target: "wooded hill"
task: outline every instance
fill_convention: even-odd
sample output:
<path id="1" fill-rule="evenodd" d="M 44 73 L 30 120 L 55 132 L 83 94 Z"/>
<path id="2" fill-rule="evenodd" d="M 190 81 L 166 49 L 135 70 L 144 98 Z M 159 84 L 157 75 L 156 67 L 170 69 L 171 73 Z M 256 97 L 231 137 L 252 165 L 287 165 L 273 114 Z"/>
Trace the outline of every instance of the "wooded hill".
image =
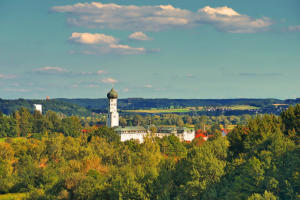
<path id="1" fill-rule="evenodd" d="M 123 110 L 138 109 L 162 108 L 177 107 L 203 106 L 219 106 L 242 105 L 247 105 L 261 107 L 265 107 L 269 106 L 273 104 L 286 104 L 290 105 L 293 104 L 300 103 L 300 98 L 283 100 L 270 98 L 271 99 L 210 99 L 166 99 L 168 98 L 160 99 L 155 99 L 133 98 L 128 98 L 126 99 L 118 99 L 118 108 Z M 106 98 L 92 99 L 85 98 L 79 99 L 75 99 L 59 98 L 58 100 L 79 105 L 85 107 L 89 109 L 106 109 L 108 103 Z"/>
<path id="2" fill-rule="evenodd" d="M 157 108 L 168 108 L 172 107 L 177 108 L 186 107 L 209 106 L 221 106 L 244 105 L 255 106 L 260 108 L 262 113 L 273 113 L 277 114 L 276 112 L 272 112 L 274 108 L 273 104 L 280 104 L 293 105 L 300 102 L 300 98 L 283 100 L 277 99 L 166 99 L 154 99 L 132 98 L 118 99 L 118 109 L 123 110 L 148 109 Z M 72 115 L 87 116 L 91 114 L 91 112 L 102 113 L 107 113 L 108 100 L 105 98 L 93 99 L 83 98 L 73 99 L 61 98 L 48 100 L 28 99 L 5 100 L 0 98 L 0 111 L 5 114 L 9 114 L 15 111 L 21 107 L 24 107 L 32 111 L 34 110 L 34 104 L 42 104 L 44 112 L 50 110 L 70 116 Z M 231 115 L 252 114 L 245 111 L 239 112 L 238 110 L 224 115 Z M 199 115 L 219 115 L 224 113 L 213 112 L 211 113 L 199 113 Z"/>
<path id="3" fill-rule="evenodd" d="M 50 100 L 40 100 L 26 99 L 6 100 L 0 99 L 0 111 L 7 115 L 12 113 L 17 110 L 23 107 L 27 108 L 29 111 L 33 112 L 34 108 L 34 104 L 42 104 L 43 108 L 43 112 L 48 112 L 46 111 L 51 110 L 55 112 L 70 116 L 73 115 L 86 116 L 91 114 L 91 111 L 83 107 L 70 103 L 54 99 Z"/>

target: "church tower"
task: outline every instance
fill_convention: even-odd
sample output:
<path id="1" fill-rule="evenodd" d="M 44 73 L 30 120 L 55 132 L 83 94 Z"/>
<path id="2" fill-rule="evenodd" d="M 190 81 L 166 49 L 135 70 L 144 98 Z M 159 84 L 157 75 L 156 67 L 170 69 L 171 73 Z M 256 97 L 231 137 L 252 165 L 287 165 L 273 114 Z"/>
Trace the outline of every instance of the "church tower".
<path id="1" fill-rule="evenodd" d="M 117 111 L 117 103 L 118 93 L 112 88 L 108 94 L 107 93 L 107 97 L 109 101 L 109 105 L 107 119 L 107 126 L 110 127 L 114 127 L 119 126 L 119 113 Z"/>

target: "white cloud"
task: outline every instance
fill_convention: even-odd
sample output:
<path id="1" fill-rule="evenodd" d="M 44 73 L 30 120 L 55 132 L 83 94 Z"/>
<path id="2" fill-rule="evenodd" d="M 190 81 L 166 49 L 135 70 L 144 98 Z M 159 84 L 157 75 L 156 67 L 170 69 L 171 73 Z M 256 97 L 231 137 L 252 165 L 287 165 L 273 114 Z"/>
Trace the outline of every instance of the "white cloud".
<path id="1" fill-rule="evenodd" d="M 95 33 L 96 34 L 88 33 L 83 33 L 73 32 L 71 38 L 70 36 L 69 40 L 76 43 L 87 44 L 111 44 L 119 42 L 117 41 L 119 40 L 111 36 L 103 34 Z"/>
<path id="2" fill-rule="evenodd" d="M 9 74 L 0 74 L 0 79 L 6 79 L 4 80 L 8 79 L 12 79 L 16 77 L 15 75 Z"/>
<path id="3" fill-rule="evenodd" d="M 143 86 L 146 88 L 150 88 L 154 87 L 150 84 L 147 84 Z"/>
<path id="4" fill-rule="evenodd" d="M 125 88 L 124 87 L 123 92 L 128 92 L 129 90 L 129 88 Z"/>
<path id="5" fill-rule="evenodd" d="M 149 30 L 149 31 L 165 29 L 171 27 L 175 27 L 183 24 L 187 24 L 189 20 L 187 17 L 191 11 L 175 8 L 170 5 L 148 6 L 139 6 L 131 5 L 125 6 L 114 4 L 103 4 L 99 2 L 93 2 L 91 3 L 79 3 L 72 5 L 62 6 L 58 6 L 52 7 L 52 11 L 57 12 L 66 13 L 70 14 L 68 19 L 68 23 L 79 26 L 103 28 L 119 29 L 136 30 Z"/>
<path id="6" fill-rule="evenodd" d="M 188 73 L 187 75 L 186 73 L 186 77 L 190 78 L 194 78 L 196 76 L 193 74 Z"/>
<path id="7" fill-rule="evenodd" d="M 63 68 L 59 67 L 57 67 L 45 66 L 45 67 L 34 69 L 33 71 L 37 72 L 46 73 L 63 73 L 68 71 Z"/>
<path id="8" fill-rule="evenodd" d="M 288 29 L 289 32 L 300 32 L 300 25 L 297 25 L 293 26 L 289 26 Z"/>
<path id="9" fill-rule="evenodd" d="M 118 81 L 112 78 L 105 78 L 101 80 L 101 82 L 106 83 L 114 84 L 118 82 Z"/>
<path id="10" fill-rule="evenodd" d="M 119 45 L 119 40 L 113 37 L 108 35 L 95 33 L 96 34 L 88 33 L 80 33 L 74 32 L 70 38 L 68 39 L 73 42 L 88 45 L 90 45 L 90 48 L 85 50 L 81 51 L 81 53 L 90 55 L 101 54 L 113 53 L 114 54 L 121 54 L 125 55 L 132 54 L 138 54 L 145 53 L 146 49 L 142 47 L 132 47 L 128 45 L 120 44 Z"/>
<path id="11" fill-rule="evenodd" d="M 210 24 L 214 26 L 217 30 L 234 33 L 253 33 L 267 30 L 268 27 L 272 25 L 272 23 L 270 19 L 265 17 L 258 19 L 253 19 L 250 17 L 246 15 L 242 15 L 238 13 L 232 9 L 227 7 L 222 7 L 212 8 L 207 6 L 207 7 L 198 10 L 198 14 L 196 18 L 196 23 L 201 24 Z"/>
<path id="12" fill-rule="evenodd" d="M 139 40 L 143 41 L 147 40 L 151 40 L 152 39 L 145 34 L 146 33 L 140 32 L 135 32 L 131 34 L 131 36 L 130 34 L 128 38 L 134 40 Z"/>
<path id="13" fill-rule="evenodd" d="M 214 8 L 207 6 L 195 12 L 186 9 L 176 8 L 171 5 L 143 6 L 108 4 L 104 4 L 97 2 L 93 2 L 91 3 L 78 3 L 73 5 L 57 6 L 51 7 L 53 12 L 68 13 L 68 23 L 73 25 L 94 28 L 102 28 L 139 31 L 158 31 L 171 28 L 180 27 L 191 27 L 203 24 L 209 24 L 221 31 L 236 33 L 252 33 L 266 30 L 272 23 L 270 19 L 265 17 L 256 19 L 254 19 L 246 15 L 241 14 L 231 8 L 225 6 Z"/>
<path id="14" fill-rule="evenodd" d="M 98 70 L 97 73 L 99 75 L 106 74 L 107 72 L 103 70 Z"/>
<path id="15" fill-rule="evenodd" d="M 207 6 L 203 8 L 198 11 L 206 13 L 210 15 L 214 15 L 219 14 L 217 15 L 233 16 L 240 16 L 240 14 L 235 11 L 231 8 L 229 8 L 226 6 L 222 7 L 212 8 L 208 6 Z"/>
<path id="16" fill-rule="evenodd" d="M 57 67 L 45 66 L 46 67 L 37 68 L 32 70 L 32 72 L 39 73 L 37 74 L 53 75 L 70 76 L 74 77 L 87 76 L 94 76 L 104 74 L 108 73 L 107 72 L 102 70 L 94 71 L 74 71 L 67 70 L 61 67 Z M 1 78 L 1 73 L 0 75 L 0 80 Z"/>
<path id="17" fill-rule="evenodd" d="M 114 52 L 120 54 L 138 54 L 145 53 L 146 51 L 146 49 L 142 47 L 141 48 L 137 48 L 126 45 L 118 44 L 111 44 L 110 46 L 109 44 L 109 49 L 106 49 L 112 52 Z"/>

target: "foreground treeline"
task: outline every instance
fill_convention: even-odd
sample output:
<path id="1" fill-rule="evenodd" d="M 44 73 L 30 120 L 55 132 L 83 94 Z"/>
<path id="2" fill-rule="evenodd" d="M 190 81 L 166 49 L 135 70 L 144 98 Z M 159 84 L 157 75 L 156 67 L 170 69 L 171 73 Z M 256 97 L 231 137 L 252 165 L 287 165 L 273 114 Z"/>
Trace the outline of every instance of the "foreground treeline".
<path id="1" fill-rule="evenodd" d="M 121 143 L 118 135 L 112 129 L 101 127 L 86 134 L 81 134 L 77 137 L 65 136 L 59 133 L 45 134 L 40 139 L 30 138 L 9 138 L 0 143 L 0 193 L 26 193 L 29 199 L 188 199 L 246 199 L 250 200 L 259 199 L 299 199 L 300 183 L 300 150 L 299 146 L 300 128 L 300 105 L 290 108 L 279 117 L 271 115 L 262 116 L 252 119 L 245 125 L 239 125 L 226 137 L 216 136 L 205 142 L 200 139 L 196 139 L 191 143 L 180 143 L 177 137 L 171 136 L 160 139 L 148 137 L 142 145 L 132 141 Z"/>

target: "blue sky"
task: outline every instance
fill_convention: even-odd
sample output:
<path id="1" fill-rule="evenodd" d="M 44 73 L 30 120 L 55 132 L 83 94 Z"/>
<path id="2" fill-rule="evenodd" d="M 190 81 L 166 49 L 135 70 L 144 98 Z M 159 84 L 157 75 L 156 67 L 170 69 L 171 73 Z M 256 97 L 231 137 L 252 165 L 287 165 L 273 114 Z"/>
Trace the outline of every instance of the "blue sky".
<path id="1" fill-rule="evenodd" d="M 58 97 L 77 98 L 103 98 L 113 85 L 119 93 L 120 98 L 136 97 L 151 98 L 291 98 L 300 97 L 300 0 L 249 1 L 231 0 L 163 0 L 124 0 L 112 1 L 38 0 L 1 0 L 0 8 L 0 98 L 54 98 Z"/>

